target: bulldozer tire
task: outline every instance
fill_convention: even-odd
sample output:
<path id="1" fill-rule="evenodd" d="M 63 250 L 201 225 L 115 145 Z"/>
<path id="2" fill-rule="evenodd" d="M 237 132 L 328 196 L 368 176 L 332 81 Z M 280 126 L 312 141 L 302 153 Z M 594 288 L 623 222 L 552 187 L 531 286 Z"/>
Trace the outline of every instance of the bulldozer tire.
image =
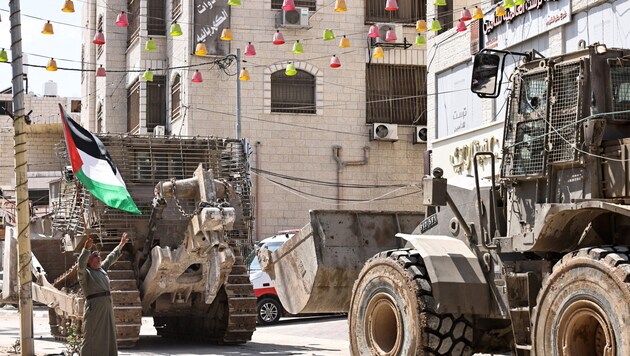
<path id="1" fill-rule="evenodd" d="M 431 283 L 422 259 L 417 250 L 409 249 L 383 251 L 366 262 L 354 284 L 348 317 L 351 355 L 451 355 L 455 356 L 472 355 L 473 330 L 470 322 L 464 315 L 442 314 L 435 312 L 436 303 L 432 295 Z"/>
<path id="2" fill-rule="evenodd" d="M 532 320 L 532 340 L 535 355 L 547 355 L 570 356 L 630 355 L 630 318 L 630 255 L 628 247 L 614 246 L 581 249 L 567 254 L 553 267 L 553 271 L 545 280 L 537 298 L 537 305 L 534 309 Z"/>

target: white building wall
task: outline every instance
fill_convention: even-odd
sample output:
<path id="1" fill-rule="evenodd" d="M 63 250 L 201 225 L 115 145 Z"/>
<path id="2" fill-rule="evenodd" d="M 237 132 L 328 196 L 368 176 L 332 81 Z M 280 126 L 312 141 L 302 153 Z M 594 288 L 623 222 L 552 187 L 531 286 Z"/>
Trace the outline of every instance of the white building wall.
<path id="1" fill-rule="evenodd" d="M 470 52 L 470 32 L 457 33 L 452 29 L 437 36 L 429 37 L 427 46 L 428 70 L 428 125 L 429 140 L 428 149 L 432 150 L 432 165 L 444 168 L 445 176 L 453 178 L 473 174 L 472 165 L 464 163 L 471 162 L 472 154 L 484 147 L 483 142 L 503 142 L 504 103 L 507 93 L 506 89 L 507 77 L 514 65 L 513 59 L 506 66 L 506 74 L 503 79 L 502 95 L 496 99 L 479 99 L 469 90 L 470 82 L 461 87 L 461 95 L 471 97 L 480 102 L 484 122 L 476 127 L 446 136 L 437 136 L 438 119 L 440 110 L 449 110 L 450 104 L 440 108 L 436 105 L 441 91 L 437 86 L 437 77 L 442 73 L 463 63 L 469 63 L 472 70 L 472 56 Z M 623 9 L 630 8 L 630 1 L 603 2 L 569 1 L 570 20 L 558 27 L 535 34 L 531 29 L 532 19 L 543 14 L 543 10 L 533 10 L 523 15 L 525 24 L 521 26 L 517 20 L 501 24 L 502 28 L 508 27 L 514 33 L 530 33 L 524 41 L 508 47 L 499 47 L 506 50 L 521 52 L 536 49 L 546 56 L 553 56 L 572 51 L 577 50 L 579 41 L 584 40 L 588 45 L 597 42 L 605 43 L 610 47 L 630 47 L 629 29 L 621 24 L 630 20 Z M 492 19 L 494 7 L 484 6 L 485 20 Z M 490 175 L 488 162 L 481 166 L 484 177 Z M 495 145 L 491 145 L 493 151 L 498 154 L 497 167 L 500 162 L 500 151 Z M 430 4 L 427 12 L 436 11 Z M 549 6 L 546 1 L 542 6 Z"/>

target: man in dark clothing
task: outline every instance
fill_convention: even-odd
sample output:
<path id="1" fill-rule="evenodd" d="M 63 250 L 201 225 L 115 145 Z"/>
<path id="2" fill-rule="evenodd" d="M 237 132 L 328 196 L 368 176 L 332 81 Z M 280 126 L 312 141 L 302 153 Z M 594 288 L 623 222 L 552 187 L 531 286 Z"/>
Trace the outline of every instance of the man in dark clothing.
<path id="1" fill-rule="evenodd" d="M 121 256 L 123 246 L 129 241 L 126 231 L 115 249 L 101 262 L 98 251 L 92 251 L 95 245 L 91 238 L 87 240 L 81 253 L 78 258 L 78 276 L 80 285 L 85 297 L 85 306 L 83 319 L 84 339 L 81 348 L 81 356 L 117 356 L 116 329 L 109 280 L 106 271 Z"/>

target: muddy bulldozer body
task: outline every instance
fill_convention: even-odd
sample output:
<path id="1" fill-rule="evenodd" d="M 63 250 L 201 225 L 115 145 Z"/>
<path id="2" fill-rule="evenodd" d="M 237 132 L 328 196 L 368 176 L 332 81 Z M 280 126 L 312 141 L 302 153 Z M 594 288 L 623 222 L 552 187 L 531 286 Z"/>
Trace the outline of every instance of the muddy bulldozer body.
<path id="1" fill-rule="evenodd" d="M 435 170 L 423 180 L 423 197 L 427 215 L 394 212 L 311 211 L 311 222 L 277 251 L 259 250 L 260 262 L 275 280 L 280 299 L 290 312 L 348 312 L 351 355 L 471 355 L 476 352 L 524 355 L 630 355 L 630 137 L 630 50 L 606 48 L 602 45 L 594 45 L 566 55 L 544 58 L 535 52 L 519 54 L 495 51 L 482 52 L 476 56 L 471 89 L 482 96 L 498 97 L 505 58 L 520 54 L 526 60 L 511 74 L 502 152 L 476 152 L 471 158 L 476 177 L 447 181 L 438 161 L 431 163 Z M 492 167 L 481 177 L 479 164 Z M 502 163 L 495 171 L 495 161 Z"/>
<path id="2" fill-rule="evenodd" d="M 48 219 L 36 219 L 30 224 L 34 265 L 33 300 L 49 307 L 51 332 L 62 340 L 81 327 L 84 299 L 78 284 L 76 259 L 88 235 L 94 239 L 103 257 L 117 245 L 123 232 L 127 231 L 132 242 L 125 247 L 123 255 L 108 271 L 116 321 L 118 347 L 133 347 L 138 340 L 143 316 L 152 316 L 159 335 L 218 343 L 242 343 L 250 340 L 256 324 L 256 301 L 243 258 L 250 241 L 253 218 L 248 160 L 249 148 L 246 141 L 216 138 L 172 138 L 99 135 L 125 180 L 127 188 L 143 215 L 136 215 L 109 208 L 95 199 L 77 182 L 69 170 L 51 189 L 55 196 L 51 200 L 53 212 Z M 15 240 L 8 238 L 7 246 L 15 255 Z M 64 146 L 60 145 L 58 156 L 65 160 Z"/>

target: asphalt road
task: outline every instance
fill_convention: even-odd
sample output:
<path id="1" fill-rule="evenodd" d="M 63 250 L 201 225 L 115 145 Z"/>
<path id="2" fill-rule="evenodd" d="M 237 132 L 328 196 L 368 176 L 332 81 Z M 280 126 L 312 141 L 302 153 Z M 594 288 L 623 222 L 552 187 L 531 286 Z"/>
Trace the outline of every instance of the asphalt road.
<path id="1" fill-rule="evenodd" d="M 219 355 L 239 356 L 244 355 L 349 355 L 348 330 L 346 317 L 330 317 L 289 318 L 283 319 L 276 325 L 264 327 L 258 327 L 254 333 L 251 341 L 242 345 L 227 346 L 221 345 L 211 345 L 195 342 L 168 339 L 157 336 L 152 324 L 152 318 L 143 318 L 140 341 L 135 349 L 124 349 L 119 351 L 119 356 L 134 355 L 176 355 L 180 356 Z M 65 349 L 64 343 L 55 341 L 50 334 L 47 310 L 41 307 L 34 307 L 33 324 L 33 331 L 35 351 L 37 356 L 50 355 L 60 355 Z M 0 310 L 0 355 L 15 355 L 13 345 L 20 337 L 20 316 L 17 310 L 10 306 L 6 306 Z"/>

